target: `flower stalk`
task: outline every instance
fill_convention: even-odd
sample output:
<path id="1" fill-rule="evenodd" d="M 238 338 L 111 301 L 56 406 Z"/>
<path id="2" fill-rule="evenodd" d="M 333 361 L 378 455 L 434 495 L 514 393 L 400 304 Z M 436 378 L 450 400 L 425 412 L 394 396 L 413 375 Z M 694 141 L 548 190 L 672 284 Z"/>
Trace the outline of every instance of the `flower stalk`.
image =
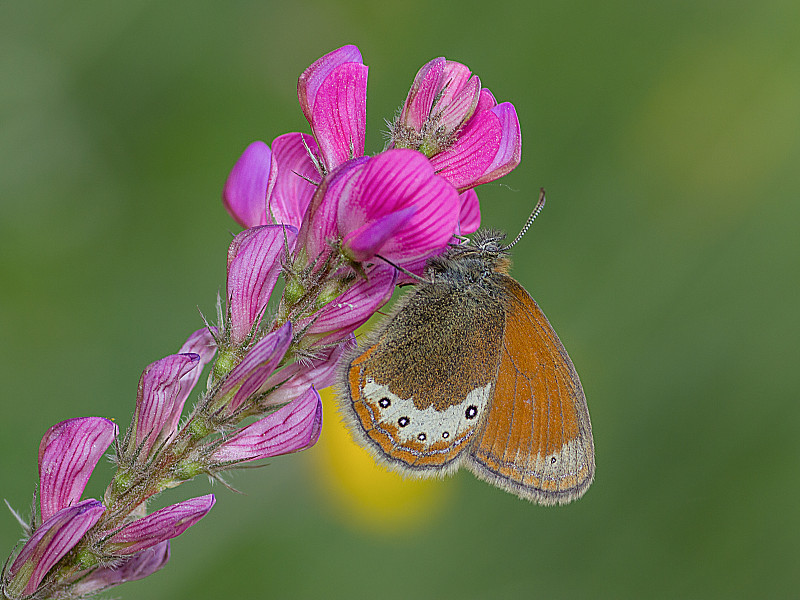
<path id="1" fill-rule="evenodd" d="M 502 176 L 519 164 L 521 143 L 516 113 L 509 103 L 498 104 L 466 66 L 440 58 L 422 67 L 394 124 L 388 148 L 374 156 L 365 156 L 366 90 L 368 71 L 356 46 L 345 46 L 320 58 L 303 72 L 298 81 L 298 99 L 312 133 L 287 133 L 274 139 L 271 148 L 261 141 L 250 144 L 234 166 L 223 188 L 223 206 L 243 228 L 228 248 L 226 292 L 218 302 L 217 323 L 194 331 L 178 351 L 149 365 L 140 376 L 132 422 L 122 437 L 113 421 L 100 417 L 77 418 L 58 423 L 45 433 L 39 448 L 39 501 L 25 530 L 26 538 L 2 570 L 1 599 L 85 597 L 156 572 L 170 559 L 170 541 L 207 515 L 217 499 L 211 494 L 182 501 L 150 513 L 147 505 L 162 492 L 202 474 L 223 482 L 226 471 L 248 462 L 304 450 L 314 445 L 321 433 L 322 407 L 318 390 L 331 385 L 340 359 L 353 345 L 354 331 L 388 302 L 396 286 L 407 281 L 407 273 L 422 273 L 427 261 L 479 226 L 480 214 L 474 187 Z M 116 470 L 101 500 L 81 497 L 98 460 L 114 444 Z M 183 408 L 208 364 L 206 384 L 186 416 Z"/>

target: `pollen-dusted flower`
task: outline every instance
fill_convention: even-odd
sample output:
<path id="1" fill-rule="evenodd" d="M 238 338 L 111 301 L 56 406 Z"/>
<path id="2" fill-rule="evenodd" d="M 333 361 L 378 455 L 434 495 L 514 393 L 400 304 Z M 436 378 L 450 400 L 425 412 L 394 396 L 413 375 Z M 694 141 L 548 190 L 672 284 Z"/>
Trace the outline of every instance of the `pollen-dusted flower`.
<path id="1" fill-rule="evenodd" d="M 314 445 L 319 437 L 322 424 L 322 406 L 320 396 L 313 387 L 309 387 L 305 392 L 286 405 L 258 421 L 244 428 L 237 434 L 221 443 L 213 453 L 211 459 L 217 468 L 235 463 L 261 459 L 299 451 Z"/>
<path id="2" fill-rule="evenodd" d="M 467 119 L 471 117 L 477 105 L 480 93 L 480 81 L 465 65 L 440 57 L 431 61 L 422 67 L 416 76 L 404 105 L 392 129 L 392 136 L 395 147 L 414 148 L 431 157 L 447 149 L 454 143 L 456 135 Z"/>
<path id="3" fill-rule="evenodd" d="M 281 261 L 285 255 L 293 250 L 297 232 L 293 227 L 280 225 L 266 225 L 245 230 L 236 236 L 229 247 L 227 273 L 227 296 L 229 325 L 226 332 L 230 335 L 229 342 L 236 347 L 253 335 L 259 324 L 281 271 Z"/>
<path id="4" fill-rule="evenodd" d="M 154 512 L 140 519 L 135 520 L 127 524 L 109 538 L 104 546 L 104 551 L 115 556 L 123 556 L 132 555 L 179 535 L 196 523 L 209 512 L 215 502 L 214 494 L 209 494 L 172 505 Z"/>
<path id="5" fill-rule="evenodd" d="M 317 142 L 325 171 L 329 172 L 350 158 L 364 156 L 366 112 L 366 90 L 368 70 L 357 47 L 349 45 L 338 49 L 318 59 L 302 73 L 298 81 L 298 96 L 301 107 Z"/>
<path id="6" fill-rule="evenodd" d="M 264 142 L 257 141 L 250 144 L 238 160 L 229 175 L 223 190 L 223 203 L 226 209 L 237 222 L 246 228 L 267 224 L 271 222 L 266 212 L 267 200 L 271 190 L 275 183 L 278 171 L 275 162 L 275 158 L 269 148 Z"/>
<path id="7" fill-rule="evenodd" d="M 4 574 L 2 585 L 2 593 L 9 598 L 21 598 L 30 596 L 37 590 L 50 569 L 76 545 L 90 528 L 98 521 L 106 510 L 98 500 L 87 499 L 72 506 L 68 506 L 57 511 L 40 525 L 26 542 L 13 562 Z"/>
<path id="8" fill-rule="evenodd" d="M 480 88 L 480 81 L 463 65 L 440 57 L 423 66 L 417 75 L 400 114 L 391 129 L 392 147 L 417 149 L 429 157 L 437 173 L 452 183 L 461 192 L 481 184 L 496 180 L 514 169 L 521 160 L 521 136 L 519 122 L 513 105 L 507 102 L 498 104 L 489 90 Z"/>

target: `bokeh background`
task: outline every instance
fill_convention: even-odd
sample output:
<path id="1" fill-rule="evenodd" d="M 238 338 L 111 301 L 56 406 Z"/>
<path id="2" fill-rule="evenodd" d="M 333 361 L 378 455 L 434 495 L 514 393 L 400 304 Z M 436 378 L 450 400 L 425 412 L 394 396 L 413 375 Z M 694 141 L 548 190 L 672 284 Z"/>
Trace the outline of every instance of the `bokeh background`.
<path id="1" fill-rule="evenodd" d="M 800 585 L 800 475 L 798 343 L 800 176 L 800 5 L 796 0 L 753 2 L 611 0 L 603 2 L 333 1 L 259 2 L 6 2 L 0 7 L 0 495 L 26 514 L 36 479 L 36 453 L 40 437 L 53 422 L 74 416 L 104 415 L 128 425 L 141 369 L 176 348 L 212 309 L 224 282 L 226 246 L 237 227 L 220 206 L 220 191 L 229 170 L 248 142 L 308 128 L 296 101 L 296 78 L 315 58 L 346 43 L 358 44 L 369 67 L 367 152 L 382 149 L 384 124 L 402 102 L 418 67 L 440 54 L 468 64 L 499 99 L 515 103 L 523 130 L 523 164 L 501 182 L 480 187 L 484 224 L 517 232 L 542 186 L 548 189 L 548 206 L 515 251 L 515 275 L 541 304 L 573 357 L 588 396 L 597 452 L 597 480 L 582 500 L 567 507 L 541 509 L 462 474 L 441 482 L 405 482 L 371 468 L 338 427 L 330 402 L 319 446 L 231 478 L 243 496 L 213 485 L 218 501 L 209 517 L 174 541 L 172 562 L 161 573 L 113 592 L 125 599 L 280 598 L 710 598 L 795 597 Z M 9 513 L 0 518 L 0 549 L 5 557 L 20 533 Z M 210 483 L 203 479 L 164 495 L 163 503 L 208 492 Z M 97 497 L 111 468 L 105 465 L 87 491 Z"/>

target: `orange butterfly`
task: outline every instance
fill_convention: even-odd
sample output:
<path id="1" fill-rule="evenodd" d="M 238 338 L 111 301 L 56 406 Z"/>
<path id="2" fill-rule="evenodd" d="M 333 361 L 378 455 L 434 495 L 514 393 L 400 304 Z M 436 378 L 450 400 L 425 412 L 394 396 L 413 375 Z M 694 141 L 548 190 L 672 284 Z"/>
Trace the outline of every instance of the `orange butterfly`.
<path id="1" fill-rule="evenodd" d="M 508 250 L 519 240 L 544 205 L 543 189 L 537 207 L 517 239 L 507 246 L 500 245 L 504 236 L 494 231 L 478 231 L 472 244 L 453 245 L 445 254 L 429 261 L 426 272 L 431 279 L 422 281 L 400 301 L 390 317 L 344 361 L 338 387 L 342 411 L 355 437 L 380 461 L 403 473 L 424 476 L 448 475 L 464 465 L 483 480 L 523 498 L 545 505 L 564 504 L 582 496 L 592 482 L 595 468 L 591 424 L 583 390 L 571 360 L 542 311 L 524 288 L 509 275 Z"/>

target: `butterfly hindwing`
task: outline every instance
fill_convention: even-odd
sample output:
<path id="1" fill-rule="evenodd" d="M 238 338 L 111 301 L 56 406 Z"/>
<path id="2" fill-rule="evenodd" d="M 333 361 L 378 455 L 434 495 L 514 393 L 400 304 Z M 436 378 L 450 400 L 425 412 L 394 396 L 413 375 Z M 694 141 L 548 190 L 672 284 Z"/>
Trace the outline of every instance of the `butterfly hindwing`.
<path id="1" fill-rule="evenodd" d="M 581 496 L 589 486 L 594 476 L 594 450 L 589 416 L 581 384 L 569 356 L 542 311 L 526 291 L 512 278 L 505 276 L 503 284 L 507 291 L 506 324 L 496 386 L 483 429 L 471 446 L 468 466 L 478 476 L 519 496 L 544 504 L 562 504 Z"/>

